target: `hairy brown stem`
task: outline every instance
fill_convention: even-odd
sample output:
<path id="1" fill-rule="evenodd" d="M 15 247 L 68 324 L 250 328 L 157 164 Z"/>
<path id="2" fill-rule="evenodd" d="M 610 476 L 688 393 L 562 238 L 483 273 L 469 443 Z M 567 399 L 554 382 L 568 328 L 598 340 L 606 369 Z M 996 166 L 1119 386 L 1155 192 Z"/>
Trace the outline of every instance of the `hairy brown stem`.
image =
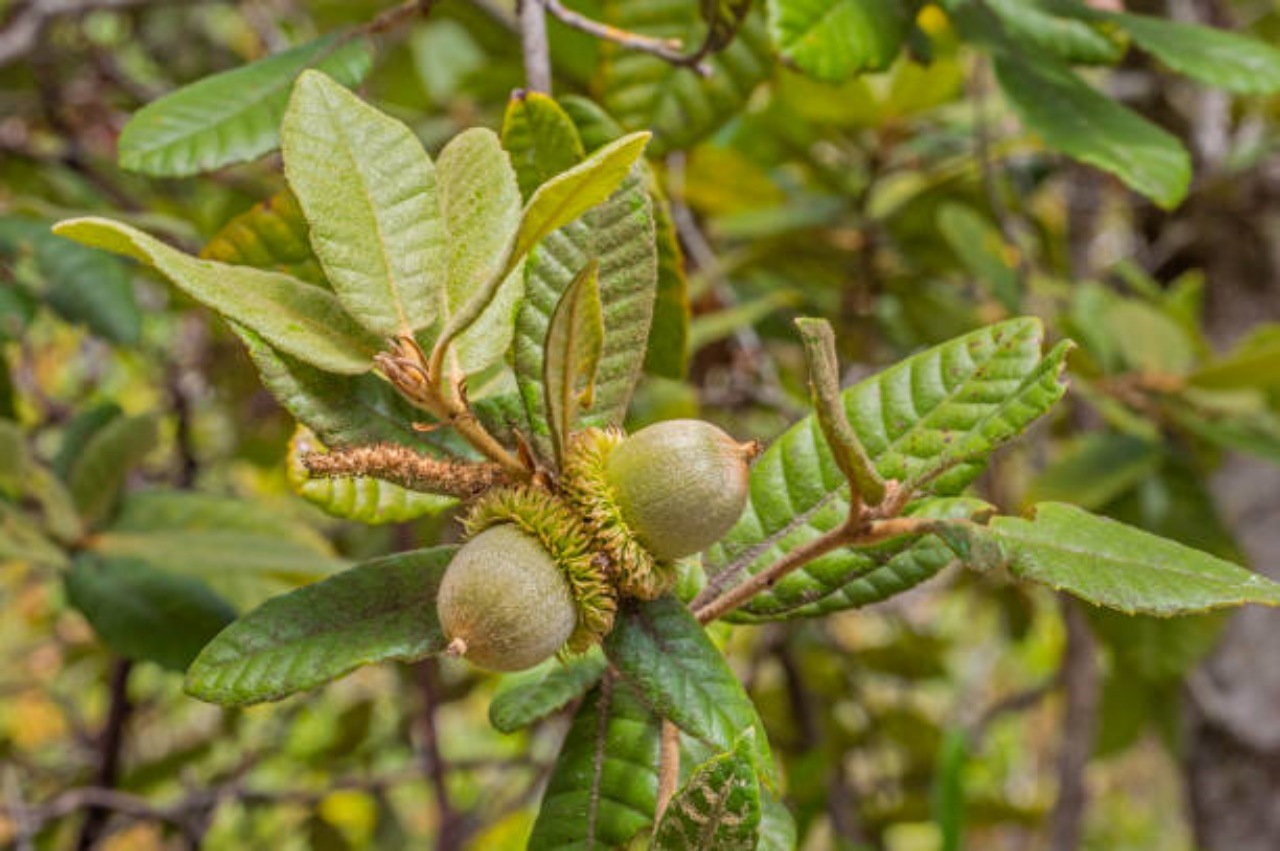
<path id="1" fill-rule="evenodd" d="M 834 550 L 847 546 L 869 545 L 887 539 L 921 530 L 927 522 L 913 518 L 897 518 L 867 521 L 851 518 L 845 523 L 790 551 L 775 563 L 697 609 L 695 614 L 701 624 L 705 624 L 715 620 L 734 610 L 796 569 Z"/>
<path id="2" fill-rule="evenodd" d="M 496 486 L 512 483 L 512 476 L 498 464 L 445 461 L 420 454 L 407 447 L 392 443 L 333 450 L 327 453 L 308 453 L 300 459 L 310 475 L 315 478 L 368 477 L 390 482 L 416 491 L 468 499 Z"/>

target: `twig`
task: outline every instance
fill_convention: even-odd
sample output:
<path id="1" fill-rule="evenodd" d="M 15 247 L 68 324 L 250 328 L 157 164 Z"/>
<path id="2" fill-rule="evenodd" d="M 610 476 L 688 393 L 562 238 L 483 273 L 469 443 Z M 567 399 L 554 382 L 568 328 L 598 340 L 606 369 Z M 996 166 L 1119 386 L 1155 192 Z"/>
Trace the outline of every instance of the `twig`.
<path id="1" fill-rule="evenodd" d="M 495 486 L 515 481 L 500 465 L 493 463 L 472 463 L 441 460 L 420 454 L 407 447 L 393 444 L 379 444 L 334 450 L 326 453 L 310 452 L 302 456 L 301 462 L 311 476 L 317 478 L 368 477 L 390 482 L 415 491 L 469 499 Z"/>
<path id="2" fill-rule="evenodd" d="M 1097 719 L 1098 677 L 1095 645 L 1080 604 L 1063 597 L 1063 615 L 1066 628 L 1066 643 L 1062 667 L 1062 682 L 1066 695 L 1066 704 L 1062 727 L 1063 733 L 1057 765 L 1058 797 L 1051 816 L 1048 848 L 1052 851 L 1076 851 L 1080 846 L 1087 801 L 1085 769 L 1092 752 Z"/>
<path id="3" fill-rule="evenodd" d="M 771 587 L 788 574 L 832 551 L 847 546 L 866 546 L 894 537 L 918 531 L 929 522 L 914 518 L 892 518 L 881 520 L 871 520 L 864 518 L 849 518 L 839 526 L 788 552 L 780 559 L 727 592 L 696 609 L 695 613 L 700 623 L 705 624 L 717 619 L 734 610 L 759 593 Z"/>
<path id="4" fill-rule="evenodd" d="M 1063 680 L 1063 669 L 1061 669 L 1048 681 L 1036 686 L 1004 696 L 986 708 L 970 726 L 966 732 L 970 752 L 975 753 L 980 749 L 991 726 L 1004 716 L 1029 710 L 1059 689 Z"/>
<path id="5" fill-rule="evenodd" d="M 562 23 L 572 28 L 628 49 L 649 54 L 677 66 L 690 68 L 703 77 L 711 76 L 712 69 L 704 60 L 712 44 L 708 42 L 690 55 L 683 52 L 683 43 L 677 39 L 660 39 L 625 30 L 593 19 L 564 6 L 560 0 L 542 0 L 547 10 Z"/>
<path id="6" fill-rule="evenodd" d="M 117 659 L 113 664 L 110 677 L 110 700 L 107 718 L 99 740 L 99 759 L 95 782 L 100 789 L 111 790 L 118 779 L 127 723 L 133 708 L 128 696 L 128 684 L 133 662 L 126 659 Z M 76 843 L 77 851 L 85 851 L 92 847 L 99 837 L 111 812 L 111 807 L 91 806 L 87 812 Z"/>
<path id="7" fill-rule="evenodd" d="M 4 67 L 29 53 L 38 43 L 46 25 L 56 17 L 74 15 L 98 9 L 121 9 L 145 4 L 155 0 L 39 0 L 27 4 L 0 34 L 0 67 Z"/>
<path id="8" fill-rule="evenodd" d="M 551 93 L 551 71 L 549 47 L 546 29 L 545 9 L 550 7 L 550 0 L 520 0 L 518 16 L 521 36 L 523 59 L 526 76 L 526 86 L 529 91 L 547 94 Z"/>
<path id="9" fill-rule="evenodd" d="M 437 827 L 436 848 L 440 851 L 457 851 L 464 846 L 465 825 L 452 806 L 447 784 L 447 768 L 440 752 L 436 713 L 441 702 L 438 658 L 428 658 L 417 666 L 418 676 L 423 703 L 420 715 L 420 727 L 422 738 L 422 756 L 423 770 L 431 786 L 435 800 L 437 813 Z"/>
<path id="10" fill-rule="evenodd" d="M 678 787 L 680 768 L 680 730 L 670 719 L 663 718 L 661 726 L 661 730 L 657 800 L 654 823 L 656 828 L 663 816 Z"/>

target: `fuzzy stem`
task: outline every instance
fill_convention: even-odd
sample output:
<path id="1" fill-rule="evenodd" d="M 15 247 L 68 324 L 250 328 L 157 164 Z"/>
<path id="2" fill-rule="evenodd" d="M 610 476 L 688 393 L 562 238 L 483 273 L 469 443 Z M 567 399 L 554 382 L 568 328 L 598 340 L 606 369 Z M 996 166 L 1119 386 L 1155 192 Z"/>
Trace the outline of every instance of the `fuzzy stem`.
<path id="1" fill-rule="evenodd" d="M 316 478 L 367 477 L 390 482 L 415 491 L 469 499 L 493 487 L 511 483 L 513 478 L 499 464 L 446 461 L 422 455 L 406 447 L 393 444 L 380 444 L 334 450 L 327 453 L 308 453 L 300 459 L 310 475 Z"/>
<path id="2" fill-rule="evenodd" d="M 849 518 L 846 522 L 805 544 L 790 551 L 776 562 L 719 597 L 710 601 L 695 611 L 699 623 L 705 624 L 715 620 L 734 610 L 800 567 L 834 550 L 847 546 L 865 546 L 894 537 L 920 531 L 927 525 L 927 521 L 914 518 L 896 518 L 867 522 Z"/>

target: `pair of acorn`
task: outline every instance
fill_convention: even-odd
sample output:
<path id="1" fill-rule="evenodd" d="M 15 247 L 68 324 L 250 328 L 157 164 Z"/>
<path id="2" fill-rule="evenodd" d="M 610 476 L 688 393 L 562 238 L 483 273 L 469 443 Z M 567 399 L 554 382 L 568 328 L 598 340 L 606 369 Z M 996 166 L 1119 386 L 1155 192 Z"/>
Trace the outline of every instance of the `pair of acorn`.
<path id="1" fill-rule="evenodd" d="M 583 652 L 610 632 L 619 598 L 654 599 L 676 582 L 675 561 L 703 550 L 723 536 L 740 517 L 748 494 L 748 465 L 756 450 L 755 444 L 740 444 L 714 425 L 696 420 L 672 420 L 654 424 L 626 437 L 619 432 L 588 429 L 575 435 L 568 448 L 556 491 L 530 486 L 496 488 L 479 498 L 464 519 L 468 540 L 455 554 L 442 580 L 437 597 L 439 620 L 451 653 L 489 670 L 516 671 L 531 667 L 560 651 Z"/>

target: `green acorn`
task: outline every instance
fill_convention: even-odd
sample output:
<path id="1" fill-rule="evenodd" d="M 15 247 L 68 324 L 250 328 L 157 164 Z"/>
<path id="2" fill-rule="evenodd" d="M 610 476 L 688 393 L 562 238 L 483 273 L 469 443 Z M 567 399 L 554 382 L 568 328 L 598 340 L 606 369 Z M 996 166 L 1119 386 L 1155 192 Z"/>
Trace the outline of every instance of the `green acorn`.
<path id="1" fill-rule="evenodd" d="M 437 596 L 437 611 L 451 654 L 462 656 L 477 666 L 495 671 L 515 671 L 531 667 L 559 652 L 583 652 L 611 631 L 617 600 L 592 537 L 573 510 L 552 494 L 534 488 L 499 488 L 486 493 L 471 508 L 465 521 L 469 540 L 457 552 L 446 571 Z"/>
<path id="2" fill-rule="evenodd" d="M 701 551 L 720 539 L 736 522 L 745 507 L 749 485 L 749 462 L 758 450 L 757 444 L 740 444 L 714 425 L 698 420 L 672 420 L 651 425 L 626 438 L 620 433 L 586 430 L 575 437 L 564 466 L 562 485 L 567 499 L 581 510 L 594 534 L 610 554 L 619 590 L 626 595 L 652 599 L 670 588 L 677 576 L 673 561 Z"/>

